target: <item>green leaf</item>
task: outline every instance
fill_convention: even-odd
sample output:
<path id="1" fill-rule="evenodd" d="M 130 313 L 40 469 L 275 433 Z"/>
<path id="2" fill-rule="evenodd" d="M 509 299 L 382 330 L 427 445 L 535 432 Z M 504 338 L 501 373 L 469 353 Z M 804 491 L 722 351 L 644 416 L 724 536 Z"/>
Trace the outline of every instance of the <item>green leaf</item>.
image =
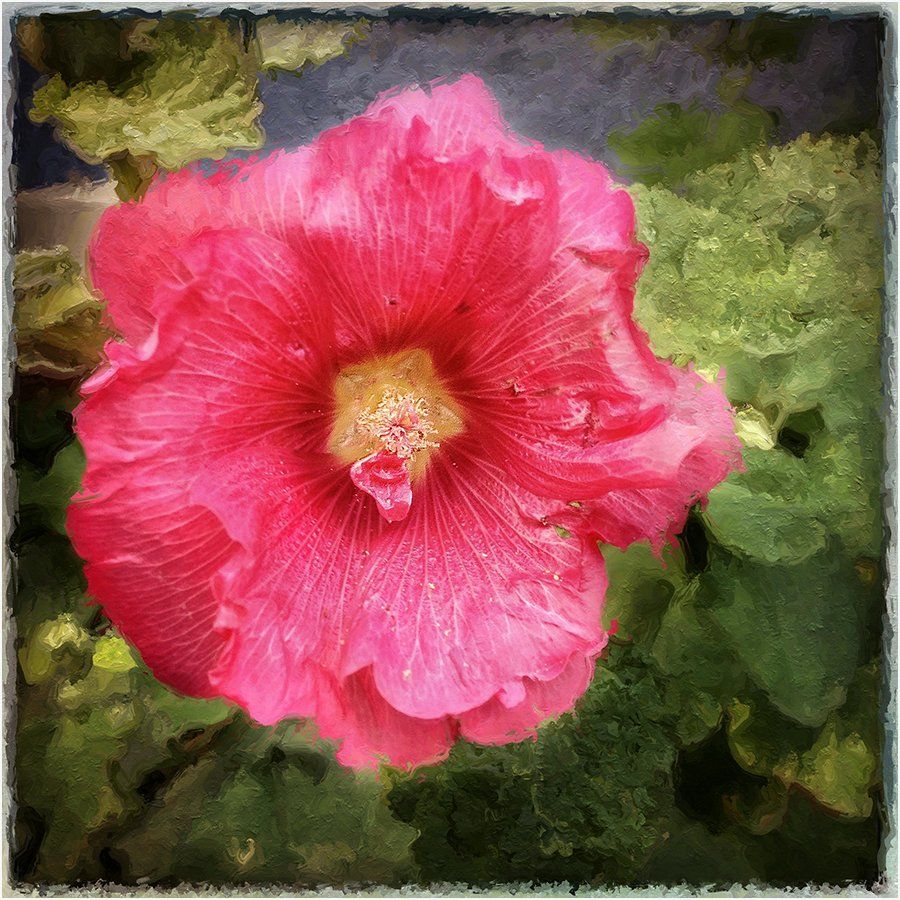
<path id="1" fill-rule="evenodd" d="M 881 253 L 880 167 L 877 146 L 864 135 L 858 138 L 825 137 L 817 141 L 804 137 L 782 147 L 743 151 L 732 161 L 689 176 L 683 196 L 659 188 L 633 187 L 641 239 L 650 246 L 651 257 L 639 283 L 636 311 L 664 355 L 685 354 L 706 365 L 722 365 L 724 351 L 751 353 L 759 366 L 766 356 L 794 354 L 824 333 L 833 337 L 834 316 L 859 320 L 877 328 L 878 290 L 882 282 Z"/>
<path id="2" fill-rule="evenodd" d="M 99 638 L 94 646 L 92 661 L 94 668 L 113 673 L 124 673 L 136 668 L 137 664 L 126 642 L 112 634 L 108 634 Z"/>
<path id="3" fill-rule="evenodd" d="M 878 686 L 879 670 L 876 663 L 859 669 L 844 706 L 829 715 L 824 725 L 818 731 L 798 726 L 785 720 L 764 702 L 735 700 L 729 707 L 728 740 L 735 758 L 748 772 L 777 779 L 785 787 L 797 786 L 809 792 L 823 805 L 847 818 L 866 819 L 873 810 L 872 793 L 880 782 L 880 741 Z"/>
<path id="4" fill-rule="evenodd" d="M 675 187 L 681 184 L 687 175 L 732 158 L 745 147 L 763 144 L 774 127 L 774 120 L 766 111 L 751 104 L 737 102 L 727 112 L 715 113 L 697 107 L 687 108 L 671 103 L 660 105 L 631 132 L 614 131 L 607 136 L 610 147 L 616 152 L 629 176 L 649 185 L 664 184 Z"/>
<path id="5" fill-rule="evenodd" d="M 79 490 L 86 463 L 84 452 L 79 442 L 73 441 L 56 455 L 53 465 L 46 475 L 40 476 L 33 467 L 22 464 L 19 468 L 19 501 L 21 513 L 33 515 L 44 527 L 60 534 L 66 534 L 66 513 L 71 497 Z"/>
<path id="6" fill-rule="evenodd" d="M 621 638 L 633 638 L 643 641 L 651 641 L 657 630 L 661 619 L 677 587 L 686 581 L 683 556 L 675 546 L 666 547 L 661 555 L 655 554 L 648 544 L 638 543 L 623 551 L 611 546 L 603 546 L 602 550 L 609 582 L 606 594 L 603 616 L 604 627 L 610 629 L 616 622 L 616 635 Z"/>
<path id="7" fill-rule="evenodd" d="M 717 553 L 703 584 L 712 598 L 709 613 L 727 637 L 732 651 L 740 659 L 753 681 L 766 692 L 776 708 L 797 722 L 809 726 L 821 725 L 830 711 L 844 703 L 847 687 L 855 672 L 861 644 L 863 592 L 854 566 L 831 547 L 797 566 L 767 566 Z"/>
<path id="8" fill-rule="evenodd" d="M 876 662 L 858 670 L 856 679 L 849 690 L 846 704 L 829 718 L 812 747 L 802 757 L 798 783 L 828 807 L 848 817 L 867 818 L 873 810 L 873 792 L 880 783 L 881 763 L 880 758 L 882 735 L 880 696 L 880 669 Z"/>
<path id="9" fill-rule="evenodd" d="M 682 24 L 674 19 L 644 17 L 629 20 L 613 14 L 598 12 L 589 16 L 583 15 L 572 17 L 569 21 L 574 32 L 588 36 L 593 47 L 601 53 L 613 55 L 626 53 L 633 50 L 636 45 L 646 53 L 655 49 L 660 41 L 669 40 L 682 28 Z"/>
<path id="10" fill-rule="evenodd" d="M 789 789 L 777 779 L 768 779 L 765 783 L 754 785 L 751 789 L 737 790 L 723 797 L 723 810 L 729 819 L 739 825 L 741 829 L 754 835 L 768 835 L 782 826 L 789 811 L 791 795 Z"/>
<path id="11" fill-rule="evenodd" d="M 259 148 L 264 137 L 256 121 L 262 109 L 257 94 L 255 57 L 244 50 L 235 25 L 219 18 L 147 20 L 128 37 L 134 66 L 116 82 L 100 80 L 68 83 L 58 74 L 35 93 L 31 117 L 35 122 L 54 121 L 66 142 L 90 163 L 128 155 L 136 160 L 147 159 L 164 168 L 173 170 L 202 157 L 220 158 L 233 148 Z"/>
<path id="12" fill-rule="evenodd" d="M 809 30 L 803 19 L 768 13 L 763 13 L 748 20 L 732 19 L 727 21 L 726 29 L 714 29 L 707 45 L 727 65 L 735 65 L 750 62 L 759 68 L 764 68 L 767 61 L 776 60 L 793 63 L 798 61 L 803 41 Z"/>
<path id="13" fill-rule="evenodd" d="M 667 826 L 662 840 L 641 872 L 640 883 L 675 885 L 683 882 L 690 885 L 712 884 L 729 885 L 752 882 L 758 873 L 746 837 L 734 833 L 714 834 L 702 824 L 683 816 L 674 816 Z"/>
<path id="14" fill-rule="evenodd" d="M 803 726 L 785 717 L 762 698 L 752 698 L 743 699 L 736 698 L 728 705 L 727 730 L 728 742 L 735 760 L 747 771 L 756 775 L 777 778 L 786 785 L 794 783 L 799 772 L 800 755 L 815 739 L 817 732 L 815 728 Z"/>
<path id="15" fill-rule="evenodd" d="M 345 54 L 352 45 L 366 39 L 369 32 L 369 24 L 364 20 L 333 20 L 323 19 L 304 21 L 289 19 L 281 20 L 276 16 L 268 16 L 255 22 L 255 41 L 261 69 L 266 70 L 279 69 L 289 71 L 296 71 L 306 66 L 317 67 L 330 60 Z"/>
<path id="16" fill-rule="evenodd" d="M 718 626 L 708 611 L 698 600 L 699 583 L 694 580 L 683 585 L 676 593 L 662 620 L 651 649 L 652 657 L 660 672 L 666 676 L 665 699 L 676 715 L 675 732 L 681 746 L 690 746 L 705 740 L 718 728 L 723 712 L 723 705 L 744 682 L 744 665 L 730 653 L 723 652 Z"/>
<path id="17" fill-rule="evenodd" d="M 826 537 L 838 536 L 849 554 L 877 558 L 881 551 L 880 494 L 882 451 L 879 291 L 883 280 L 880 159 L 875 143 L 864 135 L 857 138 L 801 138 L 783 147 L 741 152 L 733 161 L 687 177 L 682 195 L 658 188 L 634 187 L 640 235 L 650 249 L 650 260 L 637 286 L 636 313 L 658 355 L 714 372 L 724 367 L 726 392 L 738 409 L 738 432 L 746 446 L 747 473 L 736 473 L 712 495 L 706 521 L 715 538 L 732 551 L 761 562 L 801 563 L 821 548 Z"/>
<path id="18" fill-rule="evenodd" d="M 110 762 L 121 750 L 123 739 L 134 725 L 137 712 L 132 702 L 119 702 L 91 710 L 82 719 L 60 712 L 50 719 L 29 721 L 19 735 L 17 765 L 19 801 L 41 814 L 45 829 L 38 856 L 38 870 L 44 880 L 68 883 L 74 876 L 101 877 L 102 871 L 96 861 L 96 851 L 90 844 L 91 833 L 114 826 L 126 814 L 126 803 L 111 782 Z"/>
<path id="19" fill-rule="evenodd" d="M 111 335 L 101 323 L 102 304 L 89 290 L 81 274 L 80 268 L 65 248 L 59 247 L 52 250 L 22 251 L 17 254 L 14 271 L 14 322 L 18 352 L 17 365 L 20 371 L 52 378 L 68 378 L 85 375 L 99 363 L 104 343 Z"/>
<path id="20" fill-rule="evenodd" d="M 146 801 L 141 791 L 149 772 L 163 773 L 191 762 L 203 744 L 196 733 L 233 715 L 226 703 L 183 698 L 161 687 L 139 663 L 126 643 L 113 633 L 94 638 L 67 613 L 36 627 L 18 653 L 28 688 L 19 702 L 24 724 L 17 738 L 17 800 L 40 817 L 43 830 L 35 870 L 37 879 L 64 882 L 79 878 L 96 879 L 105 875 L 99 852 L 114 830 L 127 826 L 142 810 Z"/>
<path id="21" fill-rule="evenodd" d="M 813 794 L 826 806 L 850 817 L 865 818 L 872 814 L 873 802 L 870 792 L 878 780 L 878 758 L 873 749 L 855 731 L 843 734 L 839 723 L 827 723 L 818 740 L 803 757 L 798 782 Z"/>
<path id="22" fill-rule="evenodd" d="M 788 454 L 748 449 L 743 453 L 747 471 L 736 474 L 711 492 L 704 516 L 711 532 L 721 545 L 749 559 L 769 563 L 800 564 L 825 547 L 828 531 L 828 518 L 813 517 L 803 495 L 807 489 L 804 468 Z"/>

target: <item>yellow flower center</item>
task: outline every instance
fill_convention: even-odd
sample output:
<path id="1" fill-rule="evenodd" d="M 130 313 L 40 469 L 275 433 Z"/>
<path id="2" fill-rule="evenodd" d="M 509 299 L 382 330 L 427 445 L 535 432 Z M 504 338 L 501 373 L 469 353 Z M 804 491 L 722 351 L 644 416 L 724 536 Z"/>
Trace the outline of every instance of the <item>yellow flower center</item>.
<path id="1" fill-rule="evenodd" d="M 462 432 L 464 425 L 462 411 L 436 372 L 430 355 L 420 348 L 384 356 L 378 356 L 344 368 L 337 376 L 334 386 L 336 415 L 328 445 L 330 451 L 343 462 L 351 464 L 381 450 L 392 453 L 406 462 L 413 480 L 424 473 L 430 453 L 444 441 Z"/>

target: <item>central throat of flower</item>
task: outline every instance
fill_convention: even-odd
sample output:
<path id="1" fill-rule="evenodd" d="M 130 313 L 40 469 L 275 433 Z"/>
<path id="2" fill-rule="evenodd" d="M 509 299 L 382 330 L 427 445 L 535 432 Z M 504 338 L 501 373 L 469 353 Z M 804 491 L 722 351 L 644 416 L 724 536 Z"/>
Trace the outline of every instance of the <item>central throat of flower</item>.
<path id="1" fill-rule="evenodd" d="M 431 453 L 438 452 L 442 442 L 463 431 L 462 411 L 436 372 L 429 354 L 425 350 L 415 349 L 389 355 L 374 357 L 340 370 L 334 385 L 335 419 L 328 445 L 329 450 L 344 463 L 351 463 L 350 476 L 356 486 L 373 497 L 382 516 L 389 521 L 398 521 L 406 517 L 411 505 L 413 484 L 424 476 Z"/>

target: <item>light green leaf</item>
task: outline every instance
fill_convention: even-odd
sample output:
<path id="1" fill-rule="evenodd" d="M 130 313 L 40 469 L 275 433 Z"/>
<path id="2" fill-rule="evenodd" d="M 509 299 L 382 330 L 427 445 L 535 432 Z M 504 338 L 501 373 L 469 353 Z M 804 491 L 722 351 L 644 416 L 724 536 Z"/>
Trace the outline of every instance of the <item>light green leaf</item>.
<path id="1" fill-rule="evenodd" d="M 864 135 L 857 138 L 801 138 L 783 147 L 742 151 L 734 160 L 686 177 L 684 193 L 634 186 L 640 236 L 650 248 L 650 260 L 637 286 L 636 313 L 658 355 L 706 369 L 724 369 L 727 395 L 738 408 L 737 426 L 746 448 L 747 474 L 733 474 L 728 484 L 713 493 L 707 521 L 716 538 L 731 550 L 761 561 L 800 562 L 821 546 L 824 536 L 838 535 L 850 554 L 878 557 L 881 548 L 880 483 L 882 451 L 879 290 L 883 280 L 880 160 L 875 143 Z M 781 474 L 790 480 L 791 490 L 778 487 Z"/>
<path id="2" fill-rule="evenodd" d="M 167 169 L 175 169 L 203 157 L 220 158 L 233 148 L 259 148 L 264 137 L 256 121 L 262 109 L 257 94 L 255 55 L 245 52 L 235 25 L 217 17 L 188 20 L 166 18 L 149 22 L 129 37 L 135 63 L 129 75 L 114 83 L 98 80 L 68 84 L 58 74 L 35 93 L 31 118 L 36 122 L 55 121 L 63 138 L 84 158 L 92 163 L 127 155 L 135 160 L 148 159 Z"/>
<path id="3" fill-rule="evenodd" d="M 69 378 L 89 373 L 100 361 L 104 343 L 111 335 L 101 323 L 102 304 L 89 290 L 81 274 L 80 268 L 65 248 L 59 247 L 52 250 L 22 251 L 16 255 L 13 281 L 15 302 L 14 321 L 18 353 L 17 364 L 20 371 L 39 374 L 53 378 Z"/>
<path id="4" fill-rule="evenodd" d="M 275 16 L 268 16 L 255 22 L 255 42 L 261 68 L 265 70 L 277 69 L 295 71 L 307 66 L 318 66 L 345 53 L 354 44 L 366 38 L 370 27 L 365 20 L 331 20 L 325 19 L 302 21 L 287 19 L 282 20 Z"/>
<path id="5" fill-rule="evenodd" d="M 19 662 L 26 681 L 31 684 L 41 683 L 51 678 L 61 670 L 80 664 L 81 659 L 89 652 L 90 640 L 88 632 L 84 630 L 70 614 L 65 613 L 53 619 L 44 622 L 33 631 L 19 651 Z"/>
<path id="6" fill-rule="evenodd" d="M 729 707 L 728 740 L 736 760 L 749 772 L 774 778 L 786 787 L 797 786 L 809 792 L 823 805 L 847 818 L 864 819 L 871 814 L 873 807 L 872 793 L 880 781 L 880 738 L 878 692 L 879 666 L 871 664 L 859 670 L 843 707 L 831 713 L 822 727 L 817 731 L 788 723 L 763 702 L 735 700 Z"/>

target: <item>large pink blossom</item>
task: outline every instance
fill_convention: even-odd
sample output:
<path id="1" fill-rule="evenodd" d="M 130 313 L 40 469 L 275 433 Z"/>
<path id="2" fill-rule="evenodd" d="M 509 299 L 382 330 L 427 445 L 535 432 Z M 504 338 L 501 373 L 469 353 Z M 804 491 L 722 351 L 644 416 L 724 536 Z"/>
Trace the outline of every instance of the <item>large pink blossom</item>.
<path id="1" fill-rule="evenodd" d="M 350 766 L 381 758 L 405 766 L 442 758 L 458 735 L 488 744 L 522 739 L 544 720 L 570 708 L 587 687 L 606 638 L 599 620 L 606 582 L 598 540 L 623 547 L 644 538 L 659 546 L 683 525 L 687 508 L 729 473 L 738 455 L 731 413 L 719 387 L 655 357 L 632 317 L 633 288 L 646 253 L 635 239 L 633 204 L 601 165 L 566 151 L 552 152 L 510 134 L 483 83 L 469 75 L 452 84 L 386 94 L 363 115 L 321 135 L 311 146 L 215 171 L 186 170 L 159 183 L 142 199 L 107 211 L 91 243 L 91 274 L 124 341 L 107 345 L 109 363 L 88 382 L 75 421 L 89 460 L 83 490 L 69 512 L 69 530 L 85 563 L 90 592 L 161 680 L 190 695 L 230 697 L 261 723 L 310 716 Z"/>

